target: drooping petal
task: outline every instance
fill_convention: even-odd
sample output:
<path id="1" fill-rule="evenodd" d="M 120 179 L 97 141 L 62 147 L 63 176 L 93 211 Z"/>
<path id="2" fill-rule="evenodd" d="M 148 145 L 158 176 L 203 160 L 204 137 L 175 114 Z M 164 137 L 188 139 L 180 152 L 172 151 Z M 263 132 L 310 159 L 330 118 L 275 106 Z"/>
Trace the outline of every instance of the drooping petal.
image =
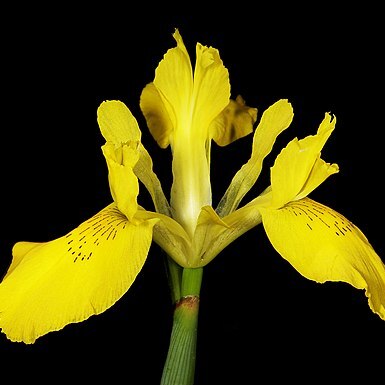
<path id="1" fill-rule="evenodd" d="M 293 118 L 293 110 L 291 104 L 286 100 L 279 100 L 267 109 L 263 114 L 260 122 L 255 130 L 252 148 L 252 154 L 248 162 L 242 166 L 242 167 L 233 178 L 229 187 L 218 205 L 217 212 L 221 217 L 228 215 L 237 208 L 242 199 L 255 183 L 260 174 L 264 158 L 271 152 L 274 143 L 278 135 L 289 126 Z"/>
<path id="2" fill-rule="evenodd" d="M 371 309 L 375 313 L 385 320 L 385 266 L 381 259 L 374 250 L 363 233 L 345 217 L 328 207 L 307 198 L 289 203 L 280 209 L 271 209 L 261 208 L 263 224 L 269 239 L 274 247 L 300 274 L 309 279 L 322 283 L 326 281 L 340 281 L 345 282 L 358 289 L 364 289 Z"/>
<path id="3" fill-rule="evenodd" d="M 273 206 L 278 208 L 290 201 L 295 199 L 302 191 L 307 183 L 306 190 L 310 191 L 319 186 L 313 182 L 322 183 L 327 176 L 339 170 L 335 164 L 325 172 L 321 173 L 325 178 L 320 178 L 319 170 L 312 174 L 312 171 L 315 164 L 321 167 L 325 166 L 318 162 L 321 151 L 327 140 L 334 129 L 336 121 L 326 112 L 324 119 L 320 125 L 316 135 L 312 135 L 300 140 L 296 138 L 289 143 L 281 152 L 278 156 L 271 170 L 271 181 L 273 193 Z M 310 175 L 318 177 L 313 180 L 309 180 Z"/>
<path id="4" fill-rule="evenodd" d="M 230 99 L 228 106 L 213 120 L 210 126 L 211 136 L 216 143 L 221 146 L 225 146 L 253 132 L 253 126 L 257 118 L 257 109 L 247 106 L 243 98 L 239 94 L 235 100 Z"/>
<path id="5" fill-rule="evenodd" d="M 47 243 L 18 242 L 13 249 L 14 261 L 0 285 L 0 327 L 10 340 L 32 343 L 38 338 L 50 332 L 62 329 L 65 325 L 82 321 L 93 315 L 101 313 L 113 305 L 130 288 L 145 262 L 152 240 L 152 229 L 158 219 L 138 222 L 135 226 L 118 210 L 115 204 L 111 204 L 67 235 Z"/>
<path id="6" fill-rule="evenodd" d="M 102 134 L 107 142 L 112 142 L 117 147 L 129 141 L 141 141 L 141 132 L 135 118 L 127 107 L 123 102 L 115 100 L 111 101 L 106 101 L 102 102 L 97 111 L 97 120 Z"/>

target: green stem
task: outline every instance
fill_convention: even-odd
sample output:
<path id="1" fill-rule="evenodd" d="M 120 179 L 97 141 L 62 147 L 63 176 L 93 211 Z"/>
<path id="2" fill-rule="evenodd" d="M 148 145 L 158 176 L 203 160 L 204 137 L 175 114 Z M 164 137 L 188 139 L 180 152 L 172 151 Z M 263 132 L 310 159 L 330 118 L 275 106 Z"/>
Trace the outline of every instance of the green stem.
<path id="1" fill-rule="evenodd" d="M 195 374 L 196 353 L 198 322 L 199 304 L 200 298 L 199 296 L 201 287 L 203 268 L 190 269 L 184 268 L 182 277 L 181 299 L 177 302 L 174 312 L 172 329 L 168 354 L 166 360 L 161 381 L 161 385 L 193 385 Z"/>
<path id="2" fill-rule="evenodd" d="M 175 304 L 181 297 L 181 290 L 182 274 L 183 268 L 176 263 L 173 259 L 168 256 L 166 256 L 167 264 L 167 272 L 172 299 L 172 303 Z"/>

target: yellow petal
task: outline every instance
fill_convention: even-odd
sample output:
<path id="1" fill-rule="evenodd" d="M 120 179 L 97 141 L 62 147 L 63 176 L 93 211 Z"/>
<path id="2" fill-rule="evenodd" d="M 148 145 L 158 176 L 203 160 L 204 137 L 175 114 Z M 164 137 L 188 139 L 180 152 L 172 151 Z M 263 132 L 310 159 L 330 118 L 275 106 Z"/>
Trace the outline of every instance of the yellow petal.
<path id="1" fill-rule="evenodd" d="M 244 99 L 239 94 L 235 100 L 230 100 L 228 105 L 212 122 L 210 127 L 211 135 L 216 143 L 221 146 L 225 146 L 240 138 L 252 133 L 254 124 L 257 118 L 257 109 L 246 106 Z"/>
<path id="2" fill-rule="evenodd" d="M 193 121 L 192 128 L 194 131 L 194 135 L 199 135 L 206 140 L 209 137 L 210 133 L 209 127 L 213 120 L 228 106 L 230 98 L 230 90 L 229 75 L 220 58 L 218 49 L 204 46 L 198 43 L 196 47 L 196 61 L 194 75 L 194 87 L 192 99 L 193 109 L 189 111 L 193 114 Z"/>
<path id="3" fill-rule="evenodd" d="M 177 43 L 176 47 L 168 50 L 156 69 L 154 82 L 146 86 L 142 92 L 140 105 L 152 134 L 160 146 L 164 149 L 173 139 L 174 135 L 182 136 L 181 142 L 185 140 L 184 135 L 192 135 L 202 141 L 206 140 L 209 136 L 209 126 L 214 119 L 229 104 L 230 89 L 228 72 L 222 62 L 216 49 L 204 46 L 198 43 L 196 47 L 196 61 L 194 74 L 189 55 L 178 30 L 172 35 Z"/>
<path id="4" fill-rule="evenodd" d="M 189 262 L 189 255 L 191 252 L 191 240 L 186 232 L 178 222 L 166 215 L 145 210 L 140 207 L 135 217 L 141 220 L 149 220 L 156 219 L 158 220 L 153 230 L 153 239 L 167 254 L 170 257 L 179 265 L 185 267 L 190 267 Z"/>
<path id="5" fill-rule="evenodd" d="M 115 146 L 119 146 L 123 143 L 130 141 L 140 141 L 141 137 L 141 132 L 135 118 L 123 102 L 119 101 L 103 101 L 97 111 L 97 120 L 102 134 L 106 141 L 114 143 Z"/>
<path id="6" fill-rule="evenodd" d="M 141 106 L 145 107 L 143 111 L 147 120 L 150 114 L 154 114 L 161 110 L 167 112 L 167 116 L 163 121 L 170 121 L 174 130 L 184 124 L 186 120 L 191 120 L 189 113 L 193 88 L 193 77 L 190 59 L 182 39 L 177 29 L 173 35 L 177 43 L 176 47 L 168 50 L 163 59 L 159 64 L 155 72 L 155 78 L 153 83 L 164 105 L 161 107 L 158 102 L 155 90 L 150 86 L 142 97 L 142 102 Z M 164 127 L 160 125 L 152 128 L 153 137 L 164 145 L 170 141 L 168 130 L 169 126 Z"/>
<path id="7" fill-rule="evenodd" d="M 291 104 L 286 100 L 279 100 L 267 109 L 263 114 L 254 134 L 252 149 L 252 154 L 248 162 L 244 164 L 234 177 L 228 189 L 218 205 L 217 212 L 222 217 L 228 215 L 237 208 L 242 199 L 255 183 L 260 174 L 264 158 L 271 152 L 274 143 L 278 135 L 289 126 L 293 118 L 293 110 Z"/>
<path id="8" fill-rule="evenodd" d="M 139 154 L 139 158 L 137 162 L 134 167 L 134 172 L 146 188 L 150 194 L 154 204 L 156 211 L 166 215 L 171 216 L 170 206 L 164 194 L 160 181 L 157 176 L 153 170 L 153 165 L 152 158 L 142 144 L 140 143 L 138 147 Z"/>
<path id="9" fill-rule="evenodd" d="M 194 256 L 192 266 L 195 267 L 205 266 L 211 261 L 228 245 L 243 234 L 260 223 L 261 223 L 261 215 L 259 211 L 256 207 L 244 207 L 235 211 L 225 218 L 221 219 L 210 206 L 204 206 L 198 219 L 198 222 L 193 241 Z"/>
<path id="10" fill-rule="evenodd" d="M 62 329 L 65 325 L 82 321 L 109 308 L 130 288 L 146 259 L 152 240 L 152 229 L 157 220 L 143 221 L 136 225 L 131 224 L 123 214 L 112 204 L 65 236 L 47 243 L 35 243 L 21 242 L 16 244 L 13 249 L 14 259 L 18 261 L 17 265 L 10 269 L 0 285 L 0 327 L 10 340 L 32 343 L 38 338 L 50 332 Z"/>
<path id="11" fill-rule="evenodd" d="M 140 107 L 145 118 L 148 127 L 151 134 L 161 148 L 166 148 L 170 143 L 170 136 L 173 130 L 173 123 L 170 118 L 170 115 L 160 95 L 158 90 L 153 83 L 149 83 L 142 91 L 140 99 Z"/>
<path id="12" fill-rule="evenodd" d="M 138 143 L 130 143 L 116 148 L 112 143 L 108 142 L 102 147 L 102 150 L 106 160 L 109 172 L 109 183 L 112 196 L 120 211 L 131 221 L 137 210 L 137 197 L 139 193 L 139 186 L 138 179 L 134 173 L 133 169 L 139 158 Z"/>
<path id="13" fill-rule="evenodd" d="M 196 227 L 193 238 L 193 245 L 192 243 L 193 254 L 190 261 L 190 267 L 197 267 L 206 265 L 215 256 L 213 255 L 211 259 L 212 252 L 208 258 L 208 250 L 216 238 L 228 227 L 224 221 L 217 215 L 211 206 L 206 206 L 202 208 L 198 218 Z"/>
<path id="14" fill-rule="evenodd" d="M 340 281 L 348 283 L 358 289 L 364 289 L 369 302 L 371 310 L 385 320 L 385 266 L 364 235 L 358 228 L 343 216 L 330 208 L 307 198 L 289 203 L 281 209 L 261 209 L 264 227 L 271 243 L 274 247 L 300 274 L 309 279 L 322 283 L 326 281 Z"/>
<path id="15" fill-rule="evenodd" d="M 308 178 L 304 184 L 300 192 L 296 195 L 296 200 L 301 199 L 305 197 L 327 179 L 329 176 L 339 172 L 339 168 L 337 164 L 333 164 L 327 163 L 320 158 L 315 161 L 313 168 L 312 168 Z"/>
<path id="16" fill-rule="evenodd" d="M 308 191 L 310 191 L 317 187 L 327 176 L 339 170 L 335 164 L 325 174 L 325 170 L 316 170 L 313 174 L 312 172 L 314 165 L 325 167 L 321 163 L 317 163 L 322 149 L 334 128 L 336 119 L 325 113 L 325 117 L 320 125 L 316 135 L 309 136 L 301 140 L 296 138 L 289 143 L 281 152 L 278 156 L 271 170 L 271 180 L 273 195 L 273 205 L 278 208 L 290 201 L 295 199 L 301 193 L 304 188 Z M 314 180 L 309 180 L 309 176 L 314 176 L 318 177 Z M 320 178 L 321 174 L 324 177 Z"/>

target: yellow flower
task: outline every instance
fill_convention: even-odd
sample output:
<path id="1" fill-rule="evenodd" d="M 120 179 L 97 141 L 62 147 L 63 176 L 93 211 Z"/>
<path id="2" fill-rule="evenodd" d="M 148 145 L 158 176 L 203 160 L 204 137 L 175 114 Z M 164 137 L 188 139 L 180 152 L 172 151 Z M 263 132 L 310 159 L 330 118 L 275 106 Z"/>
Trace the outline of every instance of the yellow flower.
<path id="1" fill-rule="evenodd" d="M 265 157 L 269 154 L 278 135 L 289 126 L 293 118 L 292 105 L 286 100 L 279 100 L 264 112 L 254 132 L 251 157 L 235 176 L 216 209 L 212 208 L 210 174 L 210 152 L 212 139 L 221 146 L 252 133 L 258 110 L 247 106 L 242 98 L 230 99 L 229 75 L 216 49 L 197 44 L 194 70 L 180 33 L 175 30 L 176 47 L 169 49 L 156 69 L 154 81 L 144 88 L 140 100 L 140 105 L 150 131 L 161 148 L 171 147 L 173 180 L 169 203 L 153 170 L 151 157 L 141 142 L 141 133 L 136 120 L 126 106 L 121 101 L 104 101 L 98 109 L 97 120 L 106 143 L 101 148 L 107 163 L 109 182 L 113 203 L 66 235 L 47 243 L 18 242 L 14 247 L 12 263 L 0 285 L 0 327 L 10 340 L 31 343 L 49 332 L 61 329 L 68 324 L 82 321 L 109 308 L 130 288 L 145 262 L 152 240 L 161 246 L 180 269 L 199 270 L 215 258 L 227 245 L 261 222 L 274 248 L 304 276 L 317 282 L 343 281 L 365 291 L 372 311 L 385 320 L 385 266 L 358 228 L 341 215 L 306 197 L 330 175 L 338 171 L 337 165 L 324 162 L 320 157 L 321 151 L 335 125 L 335 120 L 327 113 L 316 135 L 292 141 L 279 154 L 271 171 L 271 186 L 262 194 L 241 207 L 241 201 L 258 179 Z M 140 180 L 153 199 L 154 212 L 137 205 Z"/>
<path id="2" fill-rule="evenodd" d="M 321 150 L 335 127 L 336 119 L 325 113 L 325 117 L 320 125 L 317 134 L 301 140 L 294 139 L 282 150 L 271 169 L 271 186 L 262 194 L 237 211 L 224 218 L 224 222 L 233 223 L 257 209 L 261 214 L 263 225 L 270 241 L 276 250 L 300 273 L 306 278 L 322 283 L 328 281 L 339 281 L 348 283 L 358 289 L 364 289 L 371 310 L 385 320 L 385 265 L 376 253 L 363 233 L 355 225 L 342 215 L 328 207 L 306 196 L 331 175 L 339 171 L 337 164 L 328 164 L 320 158 Z M 236 183 L 234 178 L 232 184 Z"/>

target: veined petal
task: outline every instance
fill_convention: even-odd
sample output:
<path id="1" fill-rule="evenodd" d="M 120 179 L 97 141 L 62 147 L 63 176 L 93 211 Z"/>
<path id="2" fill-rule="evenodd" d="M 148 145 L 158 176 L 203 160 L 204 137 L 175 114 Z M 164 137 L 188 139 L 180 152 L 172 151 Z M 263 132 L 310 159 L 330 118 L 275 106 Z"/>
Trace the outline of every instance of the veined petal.
<path id="1" fill-rule="evenodd" d="M 191 106 L 191 99 L 193 91 L 193 77 L 192 68 L 189 56 L 178 30 L 176 30 L 173 36 L 177 43 L 176 47 L 168 50 L 159 64 L 155 72 L 155 78 L 153 83 L 156 88 L 157 94 L 151 85 L 142 95 L 141 103 L 148 125 L 151 121 L 148 117 L 161 111 L 162 113 L 167 112 L 167 117 L 163 121 L 170 121 L 173 129 L 174 130 L 186 124 L 186 120 L 191 120 L 191 116 L 190 112 Z M 164 127 L 160 125 L 152 126 L 150 130 L 156 140 L 161 143 L 164 148 L 170 141 L 170 136 L 173 131 L 168 134 L 170 126 L 168 125 Z M 163 106 L 160 106 L 157 93 L 162 100 Z"/>
<path id="2" fill-rule="evenodd" d="M 120 101 L 114 100 L 112 101 L 106 101 L 102 102 L 97 111 L 97 120 L 102 134 L 107 142 L 112 142 L 117 147 L 129 141 L 141 141 L 141 132 L 135 118 L 125 104 Z"/>
<path id="3" fill-rule="evenodd" d="M 106 159 L 109 172 L 109 183 L 112 196 L 120 211 L 126 215 L 128 219 L 132 220 L 137 210 L 137 197 L 139 193 L 139 186 L 138 179 L 134 174 L 133 169 L 139 158 L 138 143 L 132 142 L 117 148 L 110 142 L 108 142 L 101 148 Z"/>
<path id="4" fill-rule="evenodd" d="M 220 218 L 210 206 L 203 207 L 199 217 L 197 226 L 193 241 L 193 248 L 194 252 L 193 267 L 205 266 L 211 261 L 228 245 L 243 234 L 252 228 L 261 223 L 261 215 L 259 211 L 256 207 L 244 207 L 235 211 L 225 218 Z"/>
<path id="5" fill-rule="evenodd" d="M 190 267 L 196 267 L 203 266 L 209 262 L 209 261 L 206 255 L 208 249 L 214 240 L 228 227 L 226 224 L 215 212 L 211 206 L 203 206 L 198 218 L 196 227 L 193 238 L 193 255 L 190 261 Z"/>
<path id="6" fill-rule="evenodd" d="M 230 92 L 229 75 L 220 58 L 218 50 L 204 46 L 198 43 L 196 47 L 196 60 L 194 74 L 189 55 L 178 30 L 172 35 L 177 43 L 176 47 L 168 50 L 156 69 L 154 82 L 146 86 L 142 92 L 140 105 L 145 117 L 151 133 L 160 146 L 165 149 L 172 140 L 174 135 L 182 136 L 181 141 L 185 140 L 185 135 L 193 135 L 201 141 L 207 140 L 210 134 L 209 126 L 214 119 L 225 109 L 229 102 Z"/>
<path id="7" fill-rule="evenodd" d="M 301 199 L 305 197 L 322 183 L 330 176 L 334 174 L 339 172 L 339 168 L 337 164 L 331 164 L 324 161 L 319 157 L 315 162 L 315 163 L 301 191 L 296 195 L 296 200 Z"/>
<path id="8" fill-rule="evenodd" d="M 212 121 L 210 128 L 211 133 L 210 135 L 217 144 L 221 146 L 225 146 L 240 138 L 241 138 L 253 132 L 253 126 L 257 118 L 257 108 L 248 107 L 243 99 L 239 94 L 235 100 L 230 99 L 228 106 Z"/>
<path id="9" fill-rule="evenodd" d="M 191 111 L 193 118 L 192 128 L 194 131 L 194 135 L 199 136 L 204 140 L 208 139 L 210 135 L 210 125 L 215 118 L 228 106 L 230 98 L 230 87 L 228 70 L 224 66 L 217 49 L 204 46 L 198 43 L 196 47 L 196 61 L 194 75 L 194 86 L 192 100 L 194 109 Z"/>
<path id="10" fill-rule="evenodd" d="M 62 329 L 65 325 L 82 321 L 93 315 L 101 313 L 113 305 L 130 288 L 146 259 L 152 240 L 152 229 L 158 219 L 138 222 L 134 225 L 120 212 L 115 204 L 111 204 L 67 235 L 47 243 L 38 243 L 20 242 L 15 245 L 13 251 L 14 258 L 10 268 L 0 285 L 0 327 L 10 340 L 32 343 L 38 338 L 50 332 Z"/>
<path id="11" fill-rule="evenodd" d="M 271 152 L 274 143 L 278 135 L 289 126 L 293 118 L 293 110 L 291 104 L 286 100 L 279 100 L 267 109 L 263 114 L 260 122 L 255 130 L 252 148 L 252 154 L 248 162 L 242 166 L 242 167 L 233 178 L 229 187 L 218 205 L 217 212 L 221 217 L 228 215 L 237 208 L 242 199 L 255 183 L 260 174 L 264 158 Z"/>
<path id="12" fill-rule="evenodd" d="M 189 262 L 189 255 L 191 252 L 191 240 L 182 226 L 176 221 L 169 216 L 158 213 L 145 210 L 140 207 L 136 214 L 136 218 L 143 220 L 157 219 L 158 221 L 154 227 L 153 232 L 153 239 L 167 254 L 170 257 L 179 265 L 185 267 L 190 267 Z"/>
<path id="13" fill-rule="evenodd" d="M 316 135 L 309 136 L 300 140 L 296 138 L 291 141 L 281 152 L 278 156 L 271 170 L 271 180 L 273 195 L 273 206 L 278 208 L 290 201 L 294 200 L 304 189 L 310 191 L 319 186 L 315 183 L 321 183 L 329 175 L 337 171 L 337 165 L 332 165 L 325 174 L 324 164 L 318 162 L 321 151 L 335 126 L 336 120 L 326 113 L 324 119 L 320 125 Z M 323 170 L 316 170 L 312 173 L 314 165 L 323 168 Z M 316 176 L 315 180 L 309 180 L 310 176 Z"/>
<path id="14" fill-rule="evenodd" d="M 108 143 L 113 143 L 116 149 L 130 142 L 137 142 L 139 157 L 134 166 L 134 172 L 150 193 L 156 209 L 162 211 L 166 214 L 169 210 L 167 199 L 165 197 L 159 180 L 153 170 L 152 165 L 152 160 L 144 146 L 140 143 L 141 133 L 137 121 L 125 104 L 119 101 L 105 101 L 99 106 L 97 115 L 99 124 L 102 134 Z M 128 172 L 129 176 L 132 173 Z"/>
<path id="15" fill-rule="evenodd" d="M 139 154 L 139 158 L 137 162 L 134 167 L 134 172 L 138 177 L 139 179 L 144 185 L 150 194 L 156 210 L 158 212 L 166 215 L 171 216 L 171 212 L 169 204 L 164 194 L 160 181 L 157 176 L 153 170 L 153 165 L 152 158 L 142 144 L 140 143 L 138 148 Z"/>
<path id="16" fill-rule="evenodd" d="M 148 127 L 151 134 L 161 148 L 167 148 L 170 143 L 170 138 L 175 122 L 171 121 L 170 117 L 172 113 L 168 111 L 158 90 L 153 83 L 149 83 L 143 90 L 140 97 L 140 107 L 145 118 Z"/>
<path id="17" fill-rule="evenodd" d="M 358 289 L 364 289 L 371 309 L 375 313 L 385 320 L 385 266 L 364 235 L 358 228 L 343 216 L 330 208 L 307 198 L 291 202 L 280 209 L 272 209 L 260 208 L 263 220 L 263 224 L 269 239 L 274 247 L 300 274 L 309 279 L 322 283 L 326 281 L 340 281 L 345 282 Z"/>

